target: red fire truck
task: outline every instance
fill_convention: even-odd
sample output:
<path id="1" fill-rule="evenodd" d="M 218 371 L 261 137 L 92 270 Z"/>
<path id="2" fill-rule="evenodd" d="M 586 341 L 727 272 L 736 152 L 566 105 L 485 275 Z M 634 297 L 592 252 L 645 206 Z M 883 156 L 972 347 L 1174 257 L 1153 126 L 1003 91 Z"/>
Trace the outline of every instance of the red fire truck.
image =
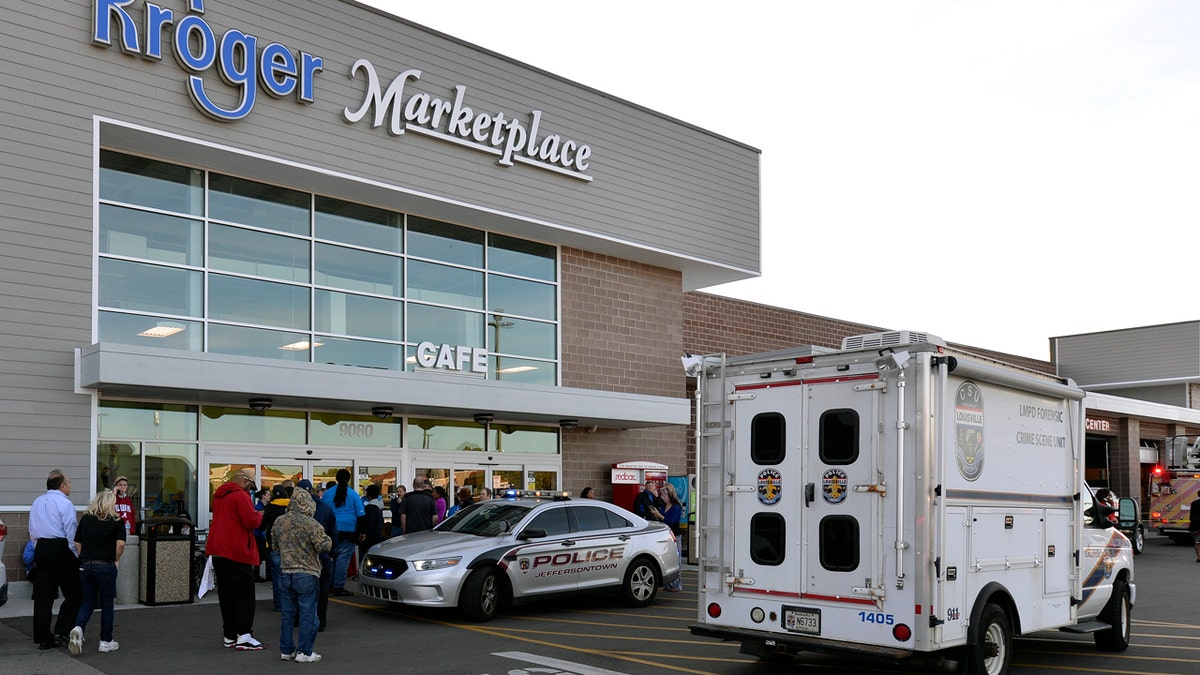
<path id="1" fill-rule="evenodd" d="M 1191 515 L 1190 506 L 1200 495 L 1200 436 L 1175 436 L 1166 438 L 1164 442 L 1165 461 L 1153 470 L 1149 484 L 1151 526 L 1160 534 L 1168 536 L 1177 543 L 1191 544 L 1193 539 L 1189 529 Z"/>

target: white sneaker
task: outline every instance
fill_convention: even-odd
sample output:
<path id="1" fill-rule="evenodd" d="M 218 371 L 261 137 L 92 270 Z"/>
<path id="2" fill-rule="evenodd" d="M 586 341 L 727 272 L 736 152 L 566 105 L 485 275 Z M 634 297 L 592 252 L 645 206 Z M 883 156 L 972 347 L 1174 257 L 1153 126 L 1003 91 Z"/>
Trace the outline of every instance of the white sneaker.
<path id="1" fill-rule="evenodd" d="M 119 649 L 119 643 L 115 641 L 100 641 L 99 646 L 99 652 L 104 653 L 116 651 Z"/>
<path id="2" fill-rule="evenodd" d="M 76 656 L 81 654 L 84 640 L 82 627 L 76 626 L 70 631 L 68 648 L 71 654 Z"/>
<path id="3" fill-rule="evenodd" d="M 250 634 L 243 634 L 238 636 L 237 641 L 235 646 L 237 650 L 246 651 L 255 651 L 264 649 L 265 645 L 258 641 Z"/>
<path id="4" fill-rule="evenodd" d="M 320 661 L 322 656 L 314 651 L 311 654 L 297 653 L 294 660 L 299 663 L 311 663 Z"/>
<path id="5" fill-rule="evenodd" d="M 279 658 L 283 661 L 292 661 L 296 656 L 296 651 L 291 653 L 281 653 Z"/>
<path id="6" fill-rule="evenodd" d="M 223 638 L 223 646 L 226 648 L 234 648 L 237 642 L 235 639 L 227 638 Z"/>

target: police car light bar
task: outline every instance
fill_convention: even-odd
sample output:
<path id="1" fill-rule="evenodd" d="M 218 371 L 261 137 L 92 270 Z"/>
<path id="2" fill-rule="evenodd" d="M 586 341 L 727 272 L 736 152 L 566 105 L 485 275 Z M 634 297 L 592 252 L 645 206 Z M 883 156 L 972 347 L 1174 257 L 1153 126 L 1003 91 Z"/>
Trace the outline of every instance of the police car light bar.
<path id="1" fill-rule="evenodd" d="M 502 494 L 502 497 L 507 499 L 530 498 L 534 498 L 562 500 L 566 500 L 570 499 L 569 492 L 563 491 L 539 490 L 505 489 Z"/>

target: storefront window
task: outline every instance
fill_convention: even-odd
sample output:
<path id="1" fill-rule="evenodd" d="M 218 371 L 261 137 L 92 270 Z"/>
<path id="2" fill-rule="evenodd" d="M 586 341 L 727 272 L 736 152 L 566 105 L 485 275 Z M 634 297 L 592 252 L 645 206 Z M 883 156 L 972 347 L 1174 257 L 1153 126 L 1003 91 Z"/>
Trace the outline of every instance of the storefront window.
<path id="1" fill-rule="evenodd" d="M 397 297 L 403 297 L 404 273 L 403 259 L 395 256 L 324 244 L 316 244 L 315 279 L 316 284 L 354 291 Z"/>
<path id="2" fill-rule="evenodd" d="M 558 454 L 558 429 L 550 427 L 529 426 L 506 424 L 491 424 L 491 430 L 493 437 L 491 449 L 497 452 L 511 452 L 553 454 Z"/>
<path id="3" fill-rule="evenodd" d="M 308 240 L 255 231 L 236 227 L 213 224 L 210 228 L 209 256 L 208 265 L 213 269 L 292 282 L 307 283 L 309 279 L 310 263 L 310 244 Z"/>
<path id="4" fill-rule="evenodd" d="M 354 416 L 331 413 L 312 413 L 309 425 L 309 444 L 348 447 L 401 447 L 401 432 L 403 427 L 399 418 L 390 418 L 381 420 L 373 416 Z"/>
<path id="5" fill-rule="evenodd" d="M 408 313 L 408 334 L 411 342 L 431 341 L 435 344 L 446 344 L 458 346 L 482 346 L 484 315 L 474 312 L 410 303 Z"/>
<path id="6" fill-rule="evenodd" d="M 220 441 L 301 445 L 305 444 L 307 415 L 303 412 L 270 410 L 261 413 L 245 408 L 203 406 L 199 437 L 206 441 Z"/>
<path id="7" fill-rule="evenodd" d="M 552 320 L 556 319 L 556 287 L 549 284 L 512 278 L 493 274 L 488 274 L 488 304 L 491 311 L 505 314 Z"/>
<path id="8" fill-rule="evenodd" d="M 209 352 L 296 362 L 306 362 L 310 360 L 309 351 L 314 345 L 309 334 L 240 327 L 217 324 L 209 324 L 208 347 Z M 322 343 L 318 341 L 315 345 L 319 347 Z"/>
<path id="9" fill-rule="evenodd" d="M 554 362 L 515 358 L 489 356 L 490 379 L 497 379 L 506 381 L 551 386 L 557 383 L 557 368 Z"/>
<path id="10" fill-rule="evenodd" d="M 460 450 L 483 451 L 484 431 L 482 426 L 471 421 L 441 420 L 410 418 L 408 422 L 408 447 L 416 449 Z"/>
<path id="11" fill-rule="evenodd" d="M 190 215 L 203 215 L 203 171 L 161 161 L 102 150 L 100 154 L 100 199 L 132 204 Z"/>
<path id="12" fill-rule="evenodd" d="M 314 362 L 335 365 L 362 367 L 392 370 L 400 370 L 404 368 L 404 348 L 398 345 L 360 340 L 326 337 L 320 336 L 314 347 Z"/>
<path id="13" fill-rule="evenodd" d="M 179 516 L 194 519 L 196 513 L 197 495 L 196 467 L 197 463 L 197 445 L 143 443 L 144 480 L 143 503 L 155 515 Z"/>
<path id="14" fill-rule="evenodd" d="M 415 471 L 414 479 L 428 479 L 435 486 L 440 486 L 446 489 L 447 493 L 451 494 L 454 489 L 451 482 L 451 471 L 449 468 L 437 467 L 418 467 Z"/>
<path id="15" fill-rule="evenodd" d="M 213 274 L 209 280 L 209 319 L 272 325 L 283 328 L 306 330 L 310 328 L 310 290 L 305 287 Z"/>
<path id="16" fill-rule="evenodd" d="M 490 315 L 488 323 L 488 346 L 489 352 L 500 354 L 510 354 L 555 359 L 557 346 L 555 342 L 556 326 L 552 324 L 504 317 L 500 315 Z"/>
<path id="17" fill-rule="evenodd" d="M 413 256 L 476 268 L 483 267 L 483 253 L 484 233 L 481 231 L 413 216 L 408 217 L 408 254 Z"/>
<path id="18" fill-rule="evenodd" d="M 117 476 L 125 476 L 129 483 L 128 493 L 133 500 L 136 509 L 140 509 L 141 482 L 141 447 L 139 443 L 125 442 L 100 442 L 97 446 L 96 465 L 98 469 L 95 482 L 95 488 L 97 492 L 107 489 L 113 489 Z"/>
<path id="19" fill-rule="evenodd" d="M 547 281 L 556 281 L 556 269 L 557 249 L 550 245 L 493 234 L 489 236 L 488 261 L 488 268 L 494 271 Z"/>
<path id="20" fill-rule="evenodd" d="M 530 470 L 528 472 L 532 477 L 527 489 L 548 490 L 555 490 L 559 489 L 558 482 L 558 472 L 553 470 Z"/>
<path id="21" fill-rule="evenodd" d="M 411 299 L 439 304 L 478 309 L 483 308 L 483 274 L 477 271 L 444 265 L 412 260 L 409 267 L 408 286 L 408 294 Z"/>
<path id="22" fill-rule="evenodd" d="M 379 485 L 381 489 L 381 497 L 384 501 L 385 512 L 388 506 L 387 499 L 394 492 L 397 479 L 397 472 L 395 466 L 360 466 L 358 478 L 356 482 L 356 488 L 360 496 L 364 496 L 368 486 L 374 484 Z"/>
<path id="23" fill-rule="evenodd" d="M 330 291 L 316 290 L 315 295 L 315 331 L 399 341 L 403 339 L 403 303 L 395 300 Z"/>
<path id="24" fill-rule="evenodd" d="M 314 218 L 315 236 L 319 239 L 329 240 L 396 253 L 403 253 L 403 216 L 395 212 L 336 199 L 318 196 L 316 200 L 316 210 Z"/>
<path id="25" fill-rule="evenodd" d="M 110 205 L 102 203 L 99 213 L 100 218 L 99 247 L 101 253 L 144 259 L 173 264 L 198 266 L 203 264 L 204 229 L 202 221 Z"/>
<path id="26" fill-rule="evenodd" d="M 213 500 L 213 496 L 218 488 L 222 485 L 230 481 L 237 472 L 246 469 L 257 472 L 259 468 L 254 464 L 238 463 L 232 464 L 210 463 L 207 483 L 209 512 L 210 516 Z"/>
<path id="27" fill-rule="evenodd" d="M 104 439 L 197 440 L 197 406 L 155 403 L 114 401 L 104 400 L 99 403 L 97 419 L 97 435 Z M 100 468 L 106 465 L 102 462 L 97 462 Z"/>
<path id="28" fill-rule="evenodd" d="M 149 264 L 104 258 L 99 261 L 99 303 L 101 307 L 197 317 L 202 316 L 203 298 L 202 276 L 200 272 Z"/>
<path id="29" fill-rule="evenodd" d="M 298 235 L 310 235 L 310 194 L 294 190 L 219 174 L 211 174 L 209 190 L 209 214 L 210 218 Z"/>

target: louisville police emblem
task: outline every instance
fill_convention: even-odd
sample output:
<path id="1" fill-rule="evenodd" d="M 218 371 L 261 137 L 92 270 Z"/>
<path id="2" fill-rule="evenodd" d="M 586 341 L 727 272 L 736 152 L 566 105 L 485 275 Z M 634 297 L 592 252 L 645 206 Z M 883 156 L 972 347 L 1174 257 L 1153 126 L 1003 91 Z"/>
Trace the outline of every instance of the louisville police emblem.
<path id="1" fill-rule="evenodd" d="M 984 445 L 983 441 L 984 419 L 984 405 L 981 391 L 976 383 L 968 381 L 962 383 L 957 389 L 955 397 L 955 421 L 956 463 L 961 475 L 968 481 L 975 481 L 981 475 L 984 464 Z"/>
<path id="2" fill-rule="evenodd" d="M 842 469 L 830 469 L 825 471 L 822 477 L 822 497 L 827 503 L 834 504 L 838 504 L 845 500 L 847 492 L 847 474 Z"/>
<path id="3" fill-rule="evenodd" d="M 779 471 L 775 469 L 764 469 L 758 473 L 757 482 L 757 491 L 758 499 L 762 504 L 770 506 L 778 503 L 781 498 L 782 492 L 782 477 Z"/>

